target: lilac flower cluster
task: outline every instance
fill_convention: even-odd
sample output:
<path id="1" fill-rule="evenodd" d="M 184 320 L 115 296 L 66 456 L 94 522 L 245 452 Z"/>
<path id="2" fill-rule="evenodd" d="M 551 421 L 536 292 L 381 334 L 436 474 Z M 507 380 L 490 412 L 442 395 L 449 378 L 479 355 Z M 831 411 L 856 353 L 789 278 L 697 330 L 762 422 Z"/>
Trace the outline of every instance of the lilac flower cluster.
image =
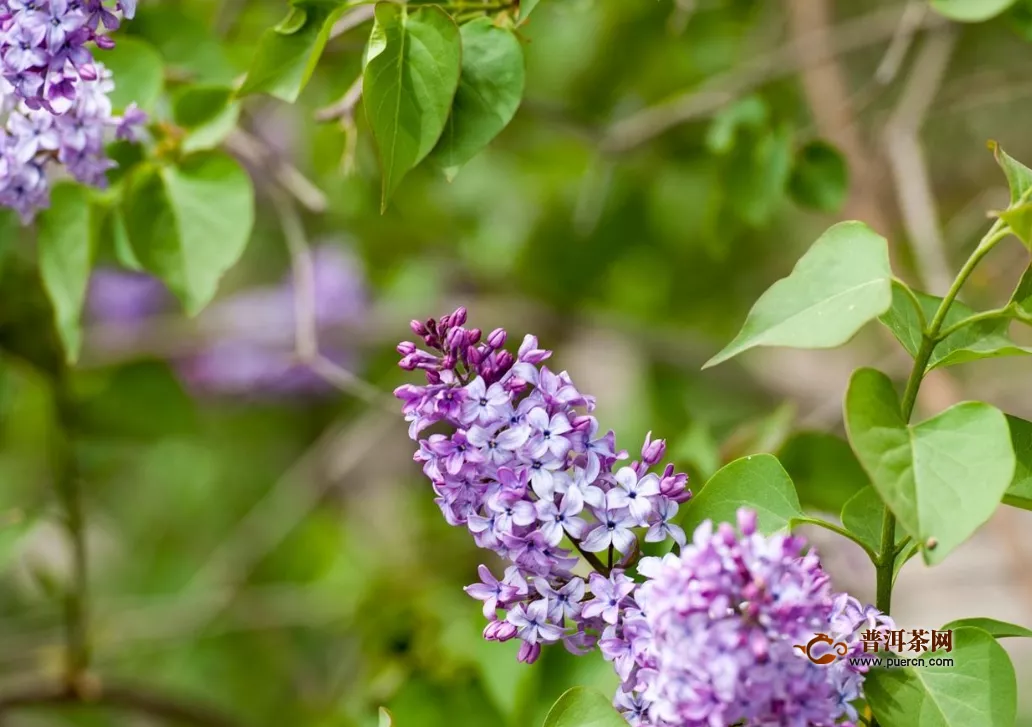
<path id="1" fill-rule="evenodd" d="M 0 0 L 0 205 L 15 209 L 27 224 L 38 210 L 49 205 L 48 167 L 58 163 L 77 181 L 102 188 L 106 183 L 105 174 L 114 164 L 105 154 L 106 131 L 112 128 L 117 139 L 136 140 L 145 115 L 132 104 L 121 117 L 114 116 L 108 95 L 114 87 L 110 72 L 94 60 L 85 44 L 92 41 L 102 48 L 113 47 L 109 38 L 98 31 L 100 25 L 110 30 L 118 26 L 118 18 L 98 0 Z M 117 7 L 127 17 L 132 17 L 136 0 L 119 0 Z"/>
<path id="2" fill-rule="evenodd" d="M 109 72 L 97 63 L 94 78 L 81 82 L 71 107 L 63 115 L 54 115 L 44 108 L 31 109 L 24 100 L 6 112 L 6 123 L 0 130 L 0 205 L 15 209 L 26 223 L 30 222 L 38 210 L 48 206 L 50 187 L 46 170 L 51 163 L 62 164 L 66 172 L 79 182 L 99 187 L 106 186 L 106 171 L 116 165 L 105 153 L 106 129 L 113 129 L 117 138 L 133 141 L 137 139 L 139 126 L 147 117 L 131 105 L 122 117 L 114 116 L 108 95 L 114 86 Z M 13 99 L 10 86 L 0 78 L 0 99 Z M 0 100 L 0 119 L 5 115 Z"/>
<path id="3" fill-rule="evenodd" d="M 853 703 L 862 697 L 862 682 L 866 667 L 851 665 L 848 658 L 863 653 L 862 633 L 868 629 L 893 629 L 892 621 L 872 607 L 864 608 L 848 594 L 835 594 L 815 552 L 806 552 L 804 539 L 787 535 L 764 536 L 756 531 L 756 513 L 743 509 L 738 512 L 739 534 L 731 524 L 704 522 L 680 554 L 642 560 L 637 571 L 649 579 L 624 600 L 619 622 L 605 634 L 600 645 L 604 656 L 613 662 L 624 684 L 615 701 L 631 724 L 658 727 L 714 727 L 742 723 L 759 727 L 826 727 L 855 724 L 858 716 Z M 805 646 L 818 634 L 826 635 L 828 647 L 842 643 L 830 664 L 818 665 L 806 657 Z M 824 653 L 813 650 L 810 655 L 819 659 Z"/>
<path id="4" fill-rule="evenodd" d="M 335 390 L 294 356 L 295 314 L 293 281 L 287 280 L 280 284 L 247 289 L 213 303 L 193 322 L 201 345 L 173 357 L 172 365 L 187 388 L 197 395 L 279 399 L 283 396 L 323 396 Z M 161 281 L 149 275 L 102 268 L 92 274 L 86 304 L 91 323 L 89 345 L 104 350 L 138 348 L 157 316 L 170 316 L 175 300 Z M 315 320 L 323 355 L 348 369 L 356 365 L 356 351 L 343 336 L 343 330 L 364 320 L 368 306 L 366 285 L 360 262 L 339 245 L 326 243 L 313 249 Z"/>
<path id="5" fill-rule="evenodd" d="M 490 640 L 522 639 L 519 660 L 530 663 L 538 658 L 542 645 L 561 641 L 576 654 L 593 647 L 601 633 L 616 622 L 618 605 L 635 587 L 620 569 L 638 556 L 639 534 L 648 542 L 684 541 L 684 533 L 673 521 L 679 505 L 690 497 L 685 477 L 669 465 L 660 473 L 649 472 L 664 456 L 665 442 L 646 438 L 639 461 L 617 467 L 628 455 L 616 451 L 614 432 L 600 435 L 592 397 L 578 391 L 566 372 L 555 373 L 543 364 L 552 354 L 539 348 L 535 337 L 527 335 L 515 356 L 503 349 L 507 335 L 501 328 L 484 337 L 479 329 L 465 329 L 466 313 L 462 308 L 438 321 L 413 322 L 412 327 L 430 352 L 406 341 L 398 347 L 402 369 L 426 371 L 426 386 L 404 385 L 395 390 L 420 450 L 414 455 L 433 484 L 437 502 L 449 524 L 468 528 L 478 546 L 492 550 L 512 564 L 499 581 L 485 566 L 480 569 L 482 581 L 466 591 L 483 602 L 488 624 L 483 635 Z M 570 572 L 578 561 L 564 541 L 576 548 L 610 575 L 593 574 L 588 583 Z M 446 424 L 451 431 L 419 438 L 424 430 L 437 423 Z"/>
<path id="6" fill-rule="evenodd" d="M 507 335 L 501 328 L 484 337 L 479 329 L 465 329 L 465 309 L 438 320 L 411 323 L 429 351 L 405 341 L 398 348 L 403 369 L 425 371 L 427 385 L 403 385 L 395 391 L 419 448 L 414 457 L 433 484 L 437 503 L 450 524 L 468 528 L 478 546 L 494 551 L 510 563 L 500 579 L 482 564 L 479 582 L 465 590 L 483 604 L 487 640 L 522 639 L 518 659 L 530 663 L 540 656 L 542 645 L 561 641 L 576 654 L 598 647 L 622 680 L 614 703 L 631 725 L 646 727 L 808 727 L 855 726 L 865 668 L 848 662 L 863 649 L 862 632 L 895 628 L 888 617 L 845 594 L 835 594 L 816 554 L 797 536 L 759 534 L 754 511 L 739 510 L 738 525 L 702 523 L 689 543 L 673 519 L 679 504 L 690 498 L 685 477 L 669 466 L 659 475 L 649 472 L 664 456 L 664 442 L 647 438 L 639 461 L 617 467 L 627 454 L 616 450 L 613 432 L 600 437 L 593 398 L 578 391 L 566 372 L 554 373 L 542 364 L 551 355 L 527 335 L 515 356 L 503 349 Z M 638 539 L 642 532 L 646 541 L 675 540 L 679 553 L 638 559 Z M 578 560 L 564 542 L 577 549 L 595 569 L 586 580 L 570 572 Z M 833 663 L 815 663 L 823 643 L 836 649 Z M 434 425 L 445 425 L 448 433 L 421 434 Z M 628 575 L 633 565 L 641 584 Z"/>
<path id="7" fill-rule="evenodd" d="M 103 49 L 110 49 L 115 43 L 100 29 L 113 30 L 119 26 L 119 18 L 100 0 L 0 0 L 0 71 L 12 90 L 13 95 L 30 109 L 44 109 L 57 116 L 69 111 L 77 101 L 83 82 L 97 81 L 101 76 L 100 70 L 87 46 L 90 42 Z M 137 0 L 116 0 L 114 8 L 130 19 L 134 16 Z"/>

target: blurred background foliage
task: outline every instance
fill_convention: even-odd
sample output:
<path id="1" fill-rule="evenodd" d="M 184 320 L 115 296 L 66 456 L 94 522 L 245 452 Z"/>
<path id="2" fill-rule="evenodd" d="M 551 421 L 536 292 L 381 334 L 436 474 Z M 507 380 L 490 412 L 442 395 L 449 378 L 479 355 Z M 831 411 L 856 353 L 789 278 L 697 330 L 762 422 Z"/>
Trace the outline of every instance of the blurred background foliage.
<path id="1" fill-rule="evenodd" d="M 430 169 L 414 170 L 381 216 L 376 153 L 360 112 L 352 167 L 342 126 L 316 122 L 314 112 L 342 96 L 358 74 L 368 24 L 334 38 L 296 106 L 261 97 L 242 102 L 238 122 L 274 162 L 251 168 L 259 194 L 258 222 L 244 258 L 222 282 L 218 302 L 283 280 L 290 264 L 269 186 L 284 174 L 322 191 L 327 209 L 302 217 L 308 237 L 348 251 L 369 298 L 363 313 L 333 333 L 355 374 L 385 393 L 409 378 L 395 368 L 394 344 L 407 336 L 407 321 L 468 305 L 474 325 L 537 333 L 582 388 L 599 396 L 599 417 L 633 453 L 649 430 L 670 440 L 672 458 L 700 484 L 725 461 L 750 452 L 779 452 L 811 508 L 832 511 L 866 482 L 835 427 L 845 378 L 852 366 L 881 361 L 891 346 L 869 330 L 842 354 L 750 355 L 744 364 L 701 375 L 699 365 L 734 333 L 754 299 L 834 220 L 859 216 L 890 238 L 896 265 L 912 283 L 936 293 L 936 264 L 953 264 L 981 233 L 986 212 L 1007 196 L 985 140 L 995 138 L 1016 158 L 1030 160 L 1032 2 L 1024 0 L 984 25 L 947 25 L 920 2 L 831 0 L 543 0 L 523 32 L 528 72 L 524 104 L 511 126 L 449 184 Z M 462 593 L 482 558 L 466 535 L 444 525 L 389 399 L 337 390 L 270 396 L 260 387 L 230 395 L 193 390 L 169 361 L 197 344 L 175 312 L 122 339 L 87 326 L 85 353 L 71 380 L 75 398 L 74 447 L 80 463 L 88 527 L 94 664 L 108 676 L 154 684 L 220 706 L 248 725 L 374 726 L 377 706 L 389 705 L 400 727 L 537 725 L 560 692 L 579 683 L 612 691 L 616 677 L 597 655 L 577 658 L 553 648 L 532 668 L 516 663 L 514 647 L 482 642 L 480 608 Z M 0 222 L 0 578 L 0 684 L 56 674 L 60 667 L 60 594 L 70 563 L 52 488 L 65 430 L 57 421 L 47 362 L 54 345 L 49 312 L 34 269 L 31 236 L 6 215 Z M 231 83 L 246 71 L 260 33 L 284 17 L 282 0 L 142 0 L 138 18 L 120 31 L 159 54 L 168 91 L 195 82 Z M 104 709 L 20 712 L 5 725 L 147 725 Z M 1025 266 L 1017 251 L 974 279 L 972 302 L 994 304 Z M 1005 361 L 972 367 L 981 381 L 1017 381 Z M 256 328 L 281 325 L 273 314 L 244 305 L 235 315 Z M 942 387 L 965 393 L 979 382 L 943 378 Z M 925 172 L 934 196 L 913 206 L 924 184 L 913 170 Z M 917 164 L 885 149 L 921 149 Z M 100 252 L 100 266 L 117 265 L 113 247 Z M 908 185 L 893 182 L 905 161 Z"/>

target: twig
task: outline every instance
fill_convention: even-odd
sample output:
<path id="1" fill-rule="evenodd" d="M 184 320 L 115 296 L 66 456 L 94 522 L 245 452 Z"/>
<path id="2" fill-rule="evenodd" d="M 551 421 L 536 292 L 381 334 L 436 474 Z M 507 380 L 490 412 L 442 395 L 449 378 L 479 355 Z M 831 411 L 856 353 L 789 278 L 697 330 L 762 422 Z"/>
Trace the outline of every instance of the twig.
<path id="1" fill-rule="evenodd" d="M 359 6 L 343 15 L 334 25 L 330 33 L 330 38 L 335 39 L 373 19 L 375 11 L 375 6 L 371 4 Z"/>
<path id="2" fill-rule="evenodd" d="M 904 225 L 912 245 L 919 277 L 930 292 L 941 294 L 947 290 L 953 277 L 947 257 L 937 209 L 919 134 L 931 105 L 943 80 L 955 44 L 956 34 L 951 26 L 945 26 L 926 39 L 909 74 L 900 100 L 885 130 L 885 141 Z"/>
<path id="3" fill-rule="evenodd" d="M 718 75 L 704 88 L 683 93 L 667 101 L 645 109 L 612 125 L 606 135 L 603 148 L 613 154 L 630 151 L 672 128 L 692 120 L 706 117 L 749 90 L 772 80 L 792 74 L 807 66 L 821 63 L 833 57 L 859 50 L 878 43 L 896 34 L 900 20 L 900 12 L 897 7 L 886 7 L 844 22 L 830 30 L 830 39 L 806 37 L 793 40 L 773 52 L 759 56 L 739 69 Z M 921 24 L 929 23 L 927 15 Z"/>
<path id="4" fill-rule="evenodd" d="M 314 268 L 314 264 L 301 219 L 292 203 L 282 195 L 274 192 L 273 196 L 290 256 L 294 286 L 295 330 L 295 353 L 299 361 L 329 383 L 372 404 L 392 413 L 398 412 L 392 398 L 374 386 L 320 354 L 318 344 L 318 327 Z"/>
<path id="5" fill-rule="evenodd" d="M 316 214 L 328 210 L 328 202 L 324 193 L 295 167 L 281 159 L 259 138 L 239 128 L 230 133 L 224 142 L 226 149 L 256 167 L 269 172 L 280 186 L 290 193 L 302 206 Z"/>
<path id="6" fill-rule="evenodd" d="M 889 85 L 896 79 L 917 34 L 924 20 L 928 8 L 924 0 L 909 0 L 888 47 L 874 74 L 874 81 L 883 86 Z"/>
<path id="7" fill-rule="evenodd" d="M 343 118 L 353 119 L 355 108 L 362 97 L 363 77 L 359 75 L 339 100 L 315 113 L 315 120 L 325 122 Z"/>
<path id="8" fill-rule="evenodd" d="M 799 53 L 813 52 L 828 60 L 824 63 L 806 64 L 805 58 L 800 60 L 801 79 L 819 134 L 830 141 L 841 150 L 848 163 L 851 174 L 850 196 L 845 209 L 845 217 L 863 220 L 876 230 L 884 234 L 890 232 L 890 223 L 881 200 L 881 190 L 877 159 L 869 150 L 859 131 L 844 69 L 837 61 L 830 28 L 832 16 L 829 0 L 786 0 L 785 4 L 789 22 L 789 31 L 796 44 Z"/>
<path id="9" fill-rule="evenodd" d="M 176 724 L 188 723 L 202 727 L 240 727 L 241 723 L 235 719 L 214 708 L 138 686 L 112 684 L 96 685 L 96 691 L 81 695 L 61 685 L 41 684 L 26 687 L 6 695 L 0 695 L 0 719 L 13 710 L 78 706 L 93 706 L 106 707 L 135 712 L 158 718 Z"/>

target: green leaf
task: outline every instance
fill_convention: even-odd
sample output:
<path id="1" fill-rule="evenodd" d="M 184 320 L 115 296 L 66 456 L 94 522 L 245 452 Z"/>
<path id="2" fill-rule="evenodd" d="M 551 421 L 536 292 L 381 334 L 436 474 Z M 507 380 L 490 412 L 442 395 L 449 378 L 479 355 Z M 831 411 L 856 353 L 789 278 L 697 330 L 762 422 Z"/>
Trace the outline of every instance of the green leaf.
<path id="1" fill-rule="evenodd" d="M 869 486 L 869 479 L 846 441 L 836 435 L 814 431 L 807 431 L 794 434 L 778 453 L 779 459 L 794 483 L 802 506 L 833 514 L 838 513 L 848 501 Z"/>
<path id="2" fill-rule="evenodd" d="M 762 134 L 751 144 L 738 144 L 728 161 L 727 178 L 728 203 L 743 221 L 753 227 L 760 227 L 768 223 L 778 204 L 782 202 L 790 176 L 792 160 L 792 140 L 791 129 L 786 125 Z"/>
<path id="3" fill-rule="evenodd" d="M 952 20 L 963 22 L 980 22 L 988 20 L 1001 14 L 1014 4 L 1017 0 L 931 0 L 931 6 L 941 14 Z"/>
<path id="4" fill-rule="evenodd" d="M 960 403 L 917 425 L 907 426 L 900 413 L 900 402 L 890 379 L 874 369 L 861 369 L 853 374 L 846 397 L 845 418 L 849 441 L 881 497 L 908 533 L 921 544 L 925 563 L 938 563 L 990 518 L 1014 474 L 1015 461 L 1006 419 L 1000 411 L 982 402 Z"/>
<path id="5" fill-rule="evenodd" d="M 765 101 L 760 96 L 753 94 L 733 103 L 716 114 L 707 131 L 705 141 L 708 150 L 714 154 L 722 155 L 730 152 L 735 146 L 738 133 L 740 129 L 762 129 L 766 127 L 769 117 L 769 109 Z"/>
<path id="6" fill-rule="evenodd" d="M 1007 308 L 1010 315 L 1016 319 L 1026 323 L 1032 323 L 1032 265 L 1023 274 L 1011 298 Z"/>
<path id="7" fill-rule="evenodd" d="M 799 261 L 789 276 L 777 282 L 762 295 L 749 313 L 741 331 L 731 343 L 702 367 L 711 367 L 756 346 L 786 346 L 798 348 L 831 348 L 845 343 L 867 322 L 885 312 L 892 302 L 890 268 L 887 241 L 864 224 L 857 222 L 844 222 L 833 226 L 822 235 Z"/>
<path id="8" fill-rule="evenodd" d="M 523 25 L 528 19 L 531 14 L 539 4 L 540 0 L 518 0 L 519 12 L 518 17 L 520 25 Z"/>
<path id="9" fill-rule="evenodd" d="M 458 87 L 462 55 L 462 42 L 458 28 L 448 14 L 436 6 L 425 6 L 415 9 L 391 3 L 377 3 L 376 20 L 364 75 L 364 107 L 378 147 L 383 178 L 381 210 L 385 210 L 390 198 L 406 174 L 429 154 L 441 137 Z"/>
<path id="10" fill-rule="evenodd" d="M 1007 179 L 1010 191 L 1010 200 L 1012 205 L 1029 198 L 1025 195 L 1032 194 L 1032 170 L 1010 156 L 994 141 L 989 141 L 989 147 L 992 151 L 997 162 L 1003 171 Z"/>
<path id="11" fill-rule="evenodd" d="M 263 32 L 246 78 L 238 93 L 238 97 L 261 92 L 291 103 L 295 101 L 312 76 L 327 42 L 332 26 L 345 8 L 314 0 L 306 1 L 302 0 L 294 3 L 289 15 L 277 26 Z"/>
<path id="12" fill-rule="evenodd" d="M 85 187 L 70 183 L 55 185 L 51 197 L 51 207 L 40 214 L 38 224 L 39 267 L 44 287 L 53 305 L 57 330 L 65 350 L 67 362 L 73 363 L 77 360 L 82 341 L 81 316 L 94 256 L 92 228 L 93 224 L 89 192 Z"/>
<path id="13" fill-rule="evenodd" d="M 881 553 L 881 533 L 885 510 L 885 506 L 877 492 L 872 486 L 866 486 L 843 505 L 841 512 L 842 525 L 876 553 Z M 897 545 L 906 535 L 897 527 L 895 534 L 895 541 Z"/>
<path id="14" fill-rule="evenodd" d="M 1018 345 L 1008 336 L 1009 315 L 1002 314 L 998 317 L 977 321 L 954 332 L 938 343 L 933 350 L 926 371 L 981 359 L 1020 355 L 1028 355 L 1032 350 Z M 916 357 L 921 345 L 923 330 L 939 308 L 942 298 L 915 291 L 913 293 L 921 307 L 920 315 L 902 283 L 893 281 L 893 306 L 879 319 L 884 323 L 912 357 Z M 943 331 L 974 315 L 975 311 L 959 301 L 953 301 L 942 326 Z"/>
<path id="15" fill-rule="evenodd" d="M 112 71 L 115 88 L 109 95 L 114 110 L 121 111 L 134 101 L 141 109 L 152 110 L 164 87 L 164 62 L 159 52 L 148 43 L 134 38 L 120 37 L 114 48 L 104 52 L 100 59 L 103 65 Z"/>
<path id="16" fill-rule="evenodd" d="M 954 660 L 954 666 L 909 666 L 898 669 L 874 668 L 868 674 L 864 683 L 864 690 L 874 715 L 883 727 L 1015 727 L 1017 689 L 1015 673 L 1007 653 L 991 635 L 978 628 L 963 627 L 953 631 L 953 650 L 947 655 Z"/>
<path id="17" fill-rule="evenodd" d="M 704 521 L 735 523 L 737 510 L 743 507 L 755 510 L 758 517 L 758 528 L 761 532 L 770 533 L 788 529 L 792 520 L 804 516 L 791 478 L 775 456 L 767 454 L 758 454 L 737 459 L 720 469 L 687 504 L 680 523 L 689 535 Z"/>
<path id="18" fill-rule="evenodd" d="M 1008 225 L 1014 235 L 1018 237 L 1026 246 L 1032 249 L 1032 204 L 1024 204 L 1002 212 L 998 215 Z"/>
<path id="19" fill-rule="evenodd" d="M 1032 511 L 1032 423 L 1011 415 L 1007 415 L 1007 419 L 1016 460 L 1016 466 L 1012 480 L 1003 497 L 1003 503 Z"/>
<path id="20" fill-rule="evenodd" d="M 124 211 L 126 227 L 133 250 L 145 269 L 163 279 L 170 289 L 182 300 L 188 313 L 194 316 L 214 297 L 220 277 L 238 260 L 245 248 L 254 223 L 254 201 L 251 180 L 241 167 L 229 156 L 216 152 L 204 152 L 185 158 L 179 166 L 158 168 L 143 167 L 131 177 L 125 192 Z"/>
<path id="21" fill-rule="evenodd" d="M 438 166 L 446 170 L 449 179 L 453 179 L 459 168 L 487 146 L 512 120 L 522 100 L 525 79 L 524 60 L 522 46 L 512 31 L 495 25 L 491 19 L 484 17 L 465 24 L 460 29 L 462 44 L 462 65 L 459 83 L 445 129 L 429 159 Z"/>
<path id="22" fill-rule="evenodd" d="M 789 191 L 795 202 L 801 206 L 824 212 L 835 212 L 841 208 L 848 192 L 849 182 L 848 168 L 844 158 L 834 146 L 822 141 L 815 141 L 806 145 L 797 152 L 789 182 Z"/>
<path id="23" fill-rule="evenodd" d="M 996 638 L 1020 637 L 1027 638 L 1032 638 L 1032 630 L 1022 626 L 990 618 L 977 617 L 954 620 L 944 625 L 941 630 L 956 630 L 963 627 L 972 627 L 981 629 Z"/>
<path id="24" fill-rule="evenodd" d="M 626 727 L 627 723 L 620 714 L 612 705 L 609 699 L 597 691 L 576 687 L 564 693 L 552 707 L 544 722 L 543 727 Z"/>
<path id="25" fill-rule="evenodd" d="M 236 127 L 240 112 L 240 104 L 234 101 L 234 94 L 231 88 L 213 85 L 195 85 L 186 87 L 176 95 L 173 101 L 173 118 L 176 124 L 189 132 L 182 143 L 182 150 L 187 153 L 213 148 L 219 145 Z"/>
<path id="26" fill-rule="evenodd" d="M 379 716 L 378 723 L 378 727 L 392 727 L 394 723 L 393 719 L 389 711 L 385 707 L 380 707 L 378 715 Z"/>

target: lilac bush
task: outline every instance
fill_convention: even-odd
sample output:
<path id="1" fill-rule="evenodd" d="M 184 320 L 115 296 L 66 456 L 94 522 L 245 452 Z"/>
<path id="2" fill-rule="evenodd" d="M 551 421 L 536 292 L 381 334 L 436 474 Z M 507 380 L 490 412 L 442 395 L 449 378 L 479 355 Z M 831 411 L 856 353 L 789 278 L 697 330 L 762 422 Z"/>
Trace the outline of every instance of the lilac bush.
<path id="1" fill-rule="evenodd" d="M 135 141 L 146 116 L 131 104 L 122 116 L 114 116 L 109 96 L 114 87 L 110 72 L 94 60 L 86 46 L 88 42 L 107 49 L 114 44 L 98 28 L 115 29 L 119 19 L 98 0 L 0 0 L 0 189 L 0 205 L 14 209 L 27 224 L 39 210 L 49 206 L 48 168 L 58 166 L 80 183 L 98 187 L 106 186 L 106 172 L 115 165 L 104 150 L 109 137 Z M 126 17 L 132 17 L 136 3 L 122 0 L 116 5 Z"/>
<path id="2" fill-rule="evenodd" d="M 746 719 L 750 725 L 797 727 L 853 724 L 858 715 L 852 703 L 861 698 L 864 669 L 841 659 L 829 669 L 814 664 L 793 648 L 824 632 L 856 653 L 863 629 L 891 628 L 891 620 L 845 594 L 834 593 L 818 559 L 798 536 L 758 534 L 754 511 L 739 510 L 738 525 L 702 523 L 689 544 L 676 519 L 679 505 L 691 499 L 686 477 L 669 465 L 654 473 L 665 453 L 665 442 L 646 437 L 639 459 L 623 465 L 628 453 L 617 450 L 612 430 L 600 437 L 594 398 L 578 390 L 566 371 L 556 373 L 543 364 L 552 355 L 528 334 L 514 355 L 504 349 L 507 333 L 499 328 L 485 337 L 478 328 L 465 328 L 466 311 L 461 308 L 442 319 L 411 323 L 426 349 L 408 341 L 398 345 L 402 369 L 425 371 L 426 385 L 405 384 L 395 391 L 419 448 L 414 457 L 432 483 L 438 505 L 449 524 L 467 528 L 478 546 L 493 551 L 509 565 L 500 579 L 482 564 L 479 581 L 465 590 L 483 604 L 486 640 L 520 639 L 519 660 L 532 664 L 546 645 L 560 643 L 578 655 L 598 647 L 623 682 L 614 702 L 631 724 L 659 727 L 722 727 Z M 641 558 L 641 544 L 667 541 L 680 553 Z M 586 579 L 574 573 L 579 553 L 594 569 Z"/>

